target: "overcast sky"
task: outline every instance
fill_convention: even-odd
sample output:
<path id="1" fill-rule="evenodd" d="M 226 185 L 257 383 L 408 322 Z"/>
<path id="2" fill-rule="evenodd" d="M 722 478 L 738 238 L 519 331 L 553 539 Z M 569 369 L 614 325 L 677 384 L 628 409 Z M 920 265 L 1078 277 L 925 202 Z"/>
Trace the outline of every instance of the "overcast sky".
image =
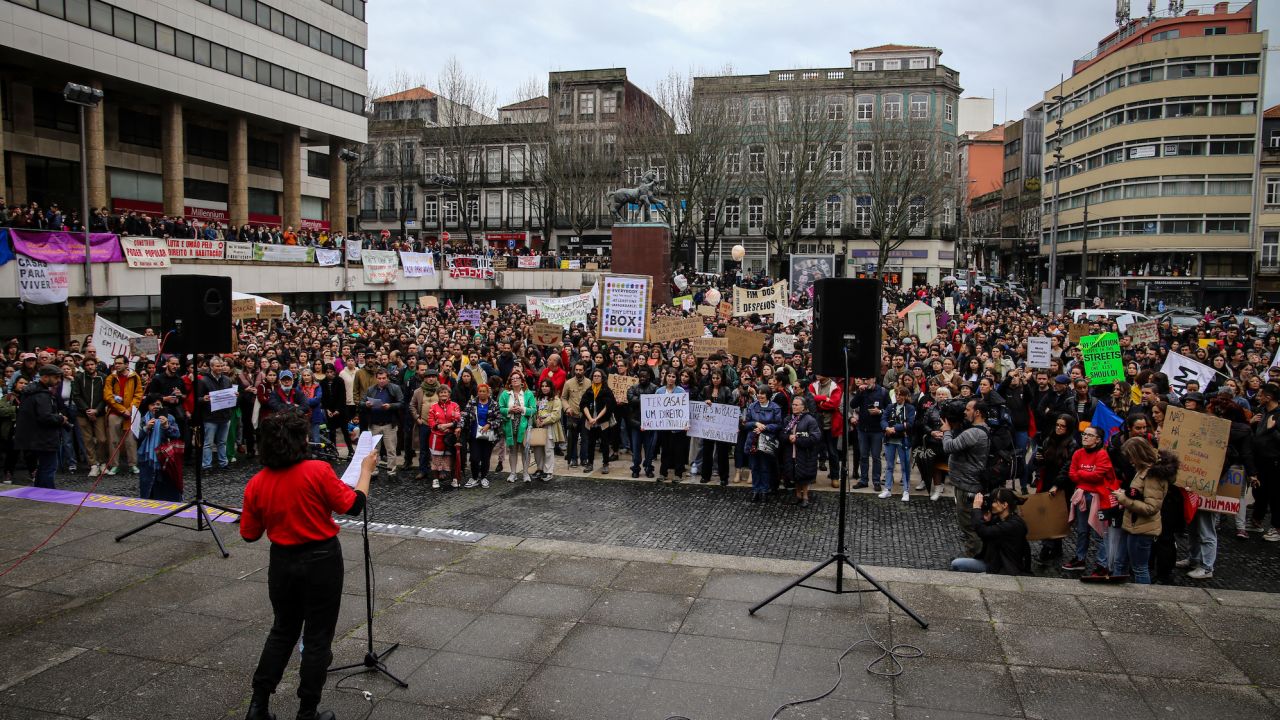
<path id="1" fill-rule="evenodd" d="M 369 0 L 367 15 L 369 30 L 368 68 L 371 80 L 383 88 L 396 74 L 408 74 L 432 88 L 445 61 L 455 55 L 466 73 L 484 79 L 502 105 L 516 99 L 519 87 L 535 77 L 544 89 L 547 71 L 625 67 L 631 80 L 647 91 L 671 71 L 709 74 L 728 64 L 739 74 L 754 74 L 776 69 L 849 66 L 849 50 L 888 43 L 933 46 L 943 50 L 942 63 L 958 71 L 965 96 L 995 97 L 995 122 L 1017 118 L 1069 69 L 1073 60 L 1089 52 L 1114 26 L 1115 0 L 800 0 L 665 0 L 643 3 L 572 0 L 483 0 L 446 4 L 416 0 Z M 1263 0 L 1260 27 L 1275 30 L 1280 20 L 1280 0 Z M 1268 104 L 1280 102 L 1280 67 L 1273 65 L 1268 75 Z M 1146 13 L 1146 1 L 1133 0 L 1134 15 Z M 1158 10 L 1167 7 L 1167 0 L 1158 0 Z"/>

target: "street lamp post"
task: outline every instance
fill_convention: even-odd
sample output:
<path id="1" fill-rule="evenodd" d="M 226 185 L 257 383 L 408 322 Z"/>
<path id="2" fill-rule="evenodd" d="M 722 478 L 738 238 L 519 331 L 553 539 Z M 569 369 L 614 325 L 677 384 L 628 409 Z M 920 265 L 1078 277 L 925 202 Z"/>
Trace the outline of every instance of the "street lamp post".
<path id="1" fill-rule="evenodd" d="M 1048 280 L 1050 296 L 1049 313 L 1052 314 L 1060 310 L 1058 301 L 1057 286 L 1057 256 L 1059 197 L 1062 151 L 1062 140 L 1061 133 L 1063 122 L 1063 79 L 1060 78 L 1059 93 L 1051 98 L 1057 105 L 1057 112 L 1054 150 L 1054 175 L 1053 206 L 1050 237 L 1050 255 L 1048 271 Z"/>
<path id="2" fill-rule="evenodd" d="M 88 160 L 86 118 L 86 109 L 97 107 L 103 99 L 103 92 L 99 89 L 89 86 L 68 82 L 63 89 L 63 96 L 66 101 L 78 106 L 79 114 L 80 144 L 80 164 L 82 187 L 82 222 L 84 230 L 84 260 L 85 294 L 89 298 L 94 297 L 91 266 L 91 226 L 89 200 L 87 164 Z"/>
<path id="3" fill-rule="evenodd" d="M 344 293 L 348 292 L 349 288 L 349 281 L 348 244 L 352 241 L 352 237 L 347 237 L 345 227 L 338 230 L 342 232 L 346 238 L 341 249 L 343 271 L 342 276 Z M 360 155 L 348 148 L 342 148 L 339 153 L 339 159 L 347 165 L 359 161 Z M 329 213 L 332 220 L 333 209 Z M 343 208 L 344 216 L 346 208 Z"/>

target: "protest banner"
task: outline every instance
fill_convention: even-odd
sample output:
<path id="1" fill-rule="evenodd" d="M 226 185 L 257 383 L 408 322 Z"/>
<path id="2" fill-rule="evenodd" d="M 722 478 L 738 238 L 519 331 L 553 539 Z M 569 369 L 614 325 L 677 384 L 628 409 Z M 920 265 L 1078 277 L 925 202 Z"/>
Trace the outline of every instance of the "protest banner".
<path id="1" fill-rule="evenodd" d="M 1180 354 L 1170 352 L 1162 366 L 1161 370 L 1169 379 L 1170 388 L 1177 394 L 1181 395 L 1187 392 L 1187 385 L 1189 381 L 1197 381 L 1202 393 L 1214 378 L 1215 372 L 1212 368 L 1197 361 Z"/>
<path id="2" fill-rule="evenodd" d="M 649 341 L 657 343 L 673 342 L 702 336 L 705 331 L 705 323 L 698 317 L 683 318 L 663 317 L 655 320 L 649 332 Z"/>
<path id="3" fill-rule="evenodd" d="M 754 289 L 749 289 L 737 286 L 733 287 L 732 304 L 732 317 L 744 317 L 752 314 L 771 315 L 775 314 L 777 306 L 786 306 L 788 282 L 782 280 L 766 288 Z"/>
<path id="4" fill-rule="evenodd" d="M 18 269 L 19 291 L 20 302 L 41 305 L 65 303 L 68 297 L 69 287 L 68 264 L 48 264 L 19 254 L 16 259 Z"/>
<path id="5" fill-rule="evenodd" d="M 121 355 L 128 355 L 130 350 L 130 340 L 142 335 L 115 324 L 95 314 L 94 332 L 92 338 L 92 343 L 100 358 L 114 358 Z"/>
<path id="6" fill-rule="evenodd" d="M 439 308 L 439 302 L 437 297 L 433 295 L 424 295 L 418 297 L 419 307 L 425 309 Z M 369 251 L 365 251 L 366 255 Z"/>
<path id="7" fill-rule="evenodd" d="M 80 264 L 85 261 L 84 234 L 60 231 L 21 230 L 14 228 L 6 228 L 16 253 L 30 259 L 51 264 Z M 124 262 L 124 257 L 116 235 L 108 233 L 90 233 L 90 260 L 94 263 Z"/>
<path id="8" fill-rule="evenodd" d="M 149 356 L 156 355 L 159 351 L 160 346 L 159 342 L 160 338 L 155 336 L 141 336 L 130 339 L 129 346 L 130 355 L 135 356 Z"/>
<path id="9" fill-rule="evenodd" d="M 1160 444 L 1162 450 L 1167 450 L 1179 458 L 1179 467 L 1174 484 L 1207 499 L 1216 498 L 1232 422 L 1226 419 L 1182 409 L 1171 405 L 1166 409 L 1166 417 L 1161 431 Z"/>
<path id="10" fill-rule="evenodd" d="M 517 262 L 518 269 L 537 269 L 539 266 L 540 260 L 539 256 L 519 256 Z"/>
<path id="11" fill-rule="evenodd" d="M 493 258 L 492 265 L 495 271 L 505 271 L 508 267 L 508 259 L 504 256 L 500 256 Z"/>
<path id="12" fill-rule="evenodd" d="M 599 321 L 599 335 L 600 339 L 631 341 L 644 341 L 650 309 L 652 280 L 649 276 L 629 275 L 607 275 L 602 278 L 601 293 L 601 305 Z"/>
<path id="13" fill-rule="evenodd" d="M 1215 497 L 1209 498 L 1204 498 L 1197 494 L 1190 495 L 1192 502 L 1198 510 L 1234 516 L 1238 514 L 1240 509 L 1246 480 L 1244 467 L 1237 465 L 1232 465 L 1219 481 Z"/>
<path id="14" fill-rule="evenodd" d="M 258 261 L 273 262 L 308 263 L 315 263 L 314 248 L 302 246 L 296 246 L 254 243 L 253 248 L 253 258 Z"/>
<path id="15" fill-rule="evenodd" d="M 253 243 L 247 242 L 240 242 L 226 241 L 224 245 L 225 259 L 237 261 L 253 261 Z"/>
<path id="16" fill-rule="evenodd" d="M 714 317 L 716 314 L 716 308 L 710 305 L 703 304 L 696 306 L 695 313 L 701 316 L 710 317 Z"/>
<path id="17" fill-rule="evenodd" d="M 232 299 L 232 316 L 233 320 L 238 320 L 255 319 L 257 316 L 257 309 L 256 300 L 252 298 L 247 298 L 243 299 Z"/>
<path id="18" fill-rule="evenodd" d="M 221 260 L 224 256 L 224 243 L 220 241 L 192 239 L 166 238 L 169 257 L 173 259 L 214 259 Z"/>
<path id="19" fill-rule="evenodd" d="M 258 317 L 262 319 L 268 319 L 283 318 L 285 308 L 283 304 L 275 303 L 263 303 L 258 308 Z"/>
<path id="20" fill-rule="evenodd" d="M 592 294 L 588 292 L 580 294 L 555 298 L 535 296 L 526 296 L 526 310 L 529 314 L 546 321 L 556 323 L 564 327 L 569 327 L 574 324 L 585 324 L 595 303 Z"/>
<path id="21" fill-rule="evenodd" d="M 391 284 L 397 282 L 398 260 L 397 253 L 393 251 L 364 250 L 362 254 L 363 276 L 366 284 Z"/>
<path id="22" fill-rule="evenodd" d="M 1156 321 L 1150 320 L 1148 321 L 1132 323 L 1128 328 L 1127 334 L 1135 344 L 1151 344 L 1159 342 L 1158 329 Z"/>
<path id="23" fill-rule="evenodd" d="M 150 237 L 132 236 L 122 236 L 120 240 L 122 249 L 128 267 L 148 269 L 155 268 L 166 268 L 171 266 L 168 244 L 162 239 Z"/>
<path id="24" fill-rule="evenodd" d="M 1068 342 L 1074 344 L 1079 343 L 1080 339 L 1089 333 L 1089 328 L 1087 323 L 1069 323 L 1068 330 Z"/>
<path id="25" fill-rule="evenodd" d="M 626 393 L 628 388 L 638 383 L 638 378 L 631 376 L 622 375 L 617 373 L 609 373 L 607 380 L 608 386 L 613 393 L 616 401 L 620 406 L 626 402 Z"/>
<path id="26" fill-rule="evenodd" d="M 728 321 L 732 315 L 733 305 L 728 301 L 721 301 L 717 308 L 717 318 L 721 321 Z"/>
<path id="27" fill-rule="evenodd" d="M 332 267 L 341 265 L 342 261 L 342 255 L 341 251 L 335 249 L 315 248 L 315 255 L 317 264 L 322 267 Z"/>
<path id="28" fill-rule="evenodd" d="M 950 297 L 944 297 L 943 304 L 944 310 L 947 315 L 955 315 L 955 307 L 954 298 Z"/>
<path id="29" fill-rule="evenodd" d="M 689 394 L 681 393 L 641 395 L 641 429 L 645 431 L 656 430 L 668 430 L 683 431 L 689 426 Z"/>
<path id="30" fill-rule="evenodd" d="M 1050 367 L 1052 348 L 1052 343 L 1050 337 L 1031 337 L 1027 339 L 1027 366 L 1031 368 L 1042 369 L 1047 369 Z"/>
<path id="31" fill-rule="evenodd" d="M 1031 541 L 1066 538 L 1069 531 L 1069 506 L 1061 497 L 1053 496 L 1046 492 L 1026 496 L 1019 512 L 1027 526 L 1027 540 Z"/>
<path id="32" fill-rule="evenodd" d="M 753 355 L 761 354 L 767 338 L 766 334 L 736 327 L 727 327 L 726 332 L 727 349 L 730 354 L 744 360 Z"/>
<path id="33" fill-rule="evenodd" d="M 788 356 L 792 355 L 795 351 L 796 336 L 791 334 L 782 333 L 774 334 L 773 341 L 772 350 L 780 352 Z"/>
<path id="34" fill-rule="evenodd" d="M 1085 372 L 1090 385 L 1112 384 L 1124 380 L 1124 364 L 1121 352 L 1118 335 L 1113 332 L 1085 336 L 1080 339 L 1080 344 Z"/>
<path id="35" fill-rule="evenodd" d="M 672 298 L 672 305 L 681 309 L 686 301 L 692 303 L 694 295 L 683 295 Z"/>
<path id="36" fill-rule="evenodd" d="M 353 302 L 349 299 L 344 299 L 342 300 L 334 300 L 330 301 L 330 312 L 339 314 L 348 315 L 353 312 Z"/>
<path id="37" fill-rule="evenodd" d="M 452 256 L 448 258 L 449 274 L 451 278 L 490 280 L 494 279 L 494 269 L 489 259 L 484 256 Z"/>
<path id="38" fill-rule="evenodd" d="M 563 338 L 564 331 L 564 327 L 556 323 L 541 321 L 536 321 L 532 327 L 533 341 L 535 345 L 544 346 L 555 346 L 560 344 Z"/>
<path id="39" fill-rule="evenodd" d="M 797 322 L 806 322 L 811 323 L 813 318 L 813 313 L 812 308 L 804 310 L 794 310 L 784 305 L 777 308 L 774 317 L 775 321 L 780 323 Z"/>
<path id="40" fill-rule="evenodd" d="M 472 327 L 477 327 L 481 324 L 483 317 L 483 312 L 479 309 L 460 309 L 458 312 L 458 318 L 460 322 L 470 323 Z"/>
<path id="41" fill-rule="evenodd" d="M 689 405 L 689 436 L 733 444 L 737 442 L 738 426 L 742 410 L 736 405 L 696 402 Z"/>
<path id="42" fill-rule="evenodd" d="M 691 344 L 691 348 L 696 358 L 706 358 L 718 353 L 726 353 L 728 349 L 727 339 L 720 337 L 697 337 L 692 339 Z"/>
<path id="43" fill-rule="evenodd" d="M 348 262 L 352 262 L 357 263 L 361 261 L 362 255 L 362 241 L 357 238 L 348 238 L 346 242 L 346 255 Z"/>

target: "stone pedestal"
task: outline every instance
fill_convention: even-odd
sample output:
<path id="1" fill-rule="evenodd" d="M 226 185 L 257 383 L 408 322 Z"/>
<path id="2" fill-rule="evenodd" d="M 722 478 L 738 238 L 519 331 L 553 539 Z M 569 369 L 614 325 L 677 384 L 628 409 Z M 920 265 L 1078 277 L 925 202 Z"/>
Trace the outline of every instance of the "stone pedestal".
<path id="1" fill-rule="evenodd" d="M 670 230 L 667 225 L 658 223 L 636 223 L 632 224 L 614 224 L 612 228 L 612 260 L 610 272 L 620 274 L 649 275 L 653 280 L 652 305 L 671 304 L 671 253 Z"/>

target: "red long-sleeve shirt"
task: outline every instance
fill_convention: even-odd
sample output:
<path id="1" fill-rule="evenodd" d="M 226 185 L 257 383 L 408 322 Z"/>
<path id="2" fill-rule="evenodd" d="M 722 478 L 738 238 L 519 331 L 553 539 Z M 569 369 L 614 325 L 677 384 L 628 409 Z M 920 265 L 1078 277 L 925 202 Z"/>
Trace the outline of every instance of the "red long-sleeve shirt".
<path id="1" fill-rule="evenodd" d="M 1091 450 L 1082 448 L 1073 453 L 1068 476 L 1077 487 L 1087 492 L 1101 495 L 1100 507 L 1104 509 L 1112 507 L 1114 503 L 1110 495 L 1111 491 L 1119 489 L 1120 483 L 1112 465 L 1108 452 L 1102 448 Z"/>
<path id="2" fill-rule="evenodd" d="M 295 465 L 282 469 L 265 468 L 252 477 L 245 489 L 240 531 L 243 538 L 251 542 L 259 539 L 265 532 L 273 544 L 289 546 L 330 539 L 338 534 L 339 528 L 332 518 L 332 513 L 349 513 L 357 502 L 357 493 L 338 478 L 328 463 L 316 460 L 305 460 Z"/>

